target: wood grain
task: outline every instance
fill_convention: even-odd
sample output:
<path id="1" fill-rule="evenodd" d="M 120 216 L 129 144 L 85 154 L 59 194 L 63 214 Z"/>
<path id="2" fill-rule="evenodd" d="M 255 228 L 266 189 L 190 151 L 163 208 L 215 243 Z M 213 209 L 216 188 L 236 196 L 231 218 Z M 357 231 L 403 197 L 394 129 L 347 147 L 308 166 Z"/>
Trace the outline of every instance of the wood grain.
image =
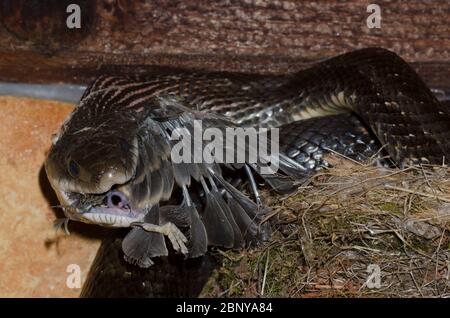
<path id="1" fill-rule="evenodd" d="M 66 38 L 53 29 L 49 31 L 48 38 L 31 34 L 27 37 L 20 25 L 13 24 L 21 19 L 5 19 L 5 13 L 1 14 L 3 27 L 0 31 L 0 80 L 41 82 L 54 81 L 85 82 L 95 76 L 103 65 L 139 65 L 138 69 L 145 70 L 148 65 L 162 65 L 178 67 L 265 73 L 283 73 L 298 70 L 313 62 L 351 50 L 371 46 L 379 46 L 393 50 L 410 62 L 418 63 L 419 70 L 431 84 L 449 84 L 448 74 L 450 69 L 450 6 L 446 0 L 376 1 L 380 6 L 382 17 L 380 29 L 369 29 L 366 24 L 367 6 L 371 1 L 280 1 L 258 0 L 198 1 L 191 0 L 177 1 L 140 1 L 100 0 L 95 6 L 83 8 L 82 15 L 96 18 L 86 20 L 80 32 L 90 32 L 71 41 L 69 31 Z M 56 13 L 48 13 L 44 18 L 61 17 Z M 37 25 L 42 25 L 38 17 L 33 16 Z M 23 19 L 30 19 L 25 14 L 29 11 L 23 10 Z M 21 30 L 20 36 L 10 30 Z M 48 7 L 52 1 L 42 2 Z M 56 7 L 51 12 L 62 10 Z"/>
<path id="2" fill-rule="evenodd" d="M 62 211 L 50 206 L 59 204 L 46 178 L 42 165 L 51 143 L 51 135 L 57 131 L 63 121 L 73 109 L 73 105 L 51 101 L 0 96 L 0 110 L 2 121 L 0 128 L 0 196 L 2 203 L 0 210 L 0 250 L 3 258 L 0 264 L 0 297 L 77 297 L 81 288 L 69 288 L 66 282 L 69 274 L 67 270 L 70 263 L 80 266 L 81 284 L 85 279 L 100 243 L 99 238 L 106 233 L 102 228 L 89 226 L 78 222 L 72 222 L 68 225 L 72 235 L 65 235 L 63 231 L 55 231 L 53 224 L 56 218 L 63 217 Z"/>

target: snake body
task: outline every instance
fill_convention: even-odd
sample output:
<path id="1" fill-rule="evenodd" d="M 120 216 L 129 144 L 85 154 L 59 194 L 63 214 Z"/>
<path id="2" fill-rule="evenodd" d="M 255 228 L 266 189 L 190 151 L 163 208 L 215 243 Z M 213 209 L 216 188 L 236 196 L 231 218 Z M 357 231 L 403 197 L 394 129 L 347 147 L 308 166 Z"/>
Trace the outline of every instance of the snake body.
<path id="1" fill-rule="evenodd" d="M 301 72 L 284 76 L 269 76 L 214 72 L 193 72 L 182 70 L 168 70 L 155 74 L 122 76 L 102 75 L 88 87 L 75 110 L 63 125 L 46 160 L 46 170 L 50 181 L 65 209 L 66 214 L 70 219 L 116 227 L 133 227 L 124 238 L 114 238 L 104 242 L 91 271 L 83 296 L 99 296 L 105 285 L 116 285 L 120 296 L 196 296 L 213 266 L 207 252 L 207 246 L 237 248 L 266 239 L 269 232 L 266 226 L 259 225 L 266 211 L 236 189 L 226 177 L 225 169 L 232 175 L 247 165 L 277 191 L 283 192 L 293 188 L 294 181 L 327 164 L 325 155 L 330 149 L 360 160 L 372 156 L 381 144 L 393 161 L 400 166 L 425 163 L 442 164 L 450 154 L 450 110 L 440 103 L 410 66 L 397 55 L 384 49 L 370 48 L 347 53 L 317 64 Z M 261 165 L 247 162 L 243 165 L 203 164 L 178 165 L 170 161 L 170 151 L 173 146 L 166 133 L 182 127 L 192 134 L 195 119 L 201 119 L 207 127 L 276 127 L 280 127 L 280 173 L 270 176 L 261 173 Z M 187 258 L 173 258 L 174 251 L 167 252 L 165 234 L 178 252 Z M 168 288 L 188 284 L 192 289 Z M 248 153 L 253 150 L 245 148 L 236 150 Z"/>

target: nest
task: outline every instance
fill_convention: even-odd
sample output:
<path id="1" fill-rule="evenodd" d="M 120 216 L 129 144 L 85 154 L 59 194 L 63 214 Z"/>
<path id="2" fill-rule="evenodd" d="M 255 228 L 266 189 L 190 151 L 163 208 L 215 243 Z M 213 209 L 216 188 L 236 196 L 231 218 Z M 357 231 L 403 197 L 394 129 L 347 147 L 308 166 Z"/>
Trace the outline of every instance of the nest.
<path id="1" fill-rule="evenodd" d="M 274 211 L 266 219 L 274 225 L 271 241 L 258 247 L 239 252 L 217 250 L 221 264 L 201 295 L 206 297 L 450 297 L 450 168 L 441 166 L 412 167 L 401 170 L 382 168 L 372 162 L 360 164 L 333 154 L 330 158 L 334 168 L 325 169 L 313 176 L 290 197 L 280 197 L 268 191 L 264 193 L 266 200 Z"/>

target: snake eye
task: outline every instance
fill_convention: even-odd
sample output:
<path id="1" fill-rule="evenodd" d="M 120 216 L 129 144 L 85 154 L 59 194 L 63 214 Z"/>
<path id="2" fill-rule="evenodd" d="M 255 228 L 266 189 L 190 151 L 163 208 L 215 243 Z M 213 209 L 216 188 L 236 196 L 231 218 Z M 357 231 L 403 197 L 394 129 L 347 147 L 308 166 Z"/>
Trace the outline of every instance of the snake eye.
<path id="1" fill-rule="evenodd" d="M 71 176 L 75 178 L 79 176 L 80 171 L 80 167 L 79 166 L 74 160 L 70 160 L 68 164 L 68 170 Z"/>
<path id="2" fill-rule="evenodd" d="M 121 151 L 124 153 L 128 153 L 130 151 L 131 147 L 129 143 L 124 139 L 121 139 L 119 143 Z"/>

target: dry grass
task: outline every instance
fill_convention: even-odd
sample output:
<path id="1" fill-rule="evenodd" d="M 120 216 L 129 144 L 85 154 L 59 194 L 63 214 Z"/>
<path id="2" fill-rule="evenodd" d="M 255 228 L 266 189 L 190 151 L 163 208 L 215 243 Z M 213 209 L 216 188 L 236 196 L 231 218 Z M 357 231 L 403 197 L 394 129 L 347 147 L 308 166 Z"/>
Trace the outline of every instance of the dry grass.
<path id="1" fill-rule="evenodd" d="M 257 248 L 243 252 L 215 252 L 222 256 L 222 265 L 203 292 L 205 297 L 381 297 L 450 297 L 450 291 L 450 169 L 443 167 L 422 167 L 397 170 L 376 167 L 370 164 L 362 165 L 334 156 L 334 160 L 340 161 L 335 167 L 318 173 L 288 198 L 281 198 L 267 192 L 265 196 L 273 210 L 269 217 L 274 229 L 270 242 Z M 378 267 L 381 271 L 379 288 L 373 286 L 375 280 L 370 278 L 369 269 Z"/>

